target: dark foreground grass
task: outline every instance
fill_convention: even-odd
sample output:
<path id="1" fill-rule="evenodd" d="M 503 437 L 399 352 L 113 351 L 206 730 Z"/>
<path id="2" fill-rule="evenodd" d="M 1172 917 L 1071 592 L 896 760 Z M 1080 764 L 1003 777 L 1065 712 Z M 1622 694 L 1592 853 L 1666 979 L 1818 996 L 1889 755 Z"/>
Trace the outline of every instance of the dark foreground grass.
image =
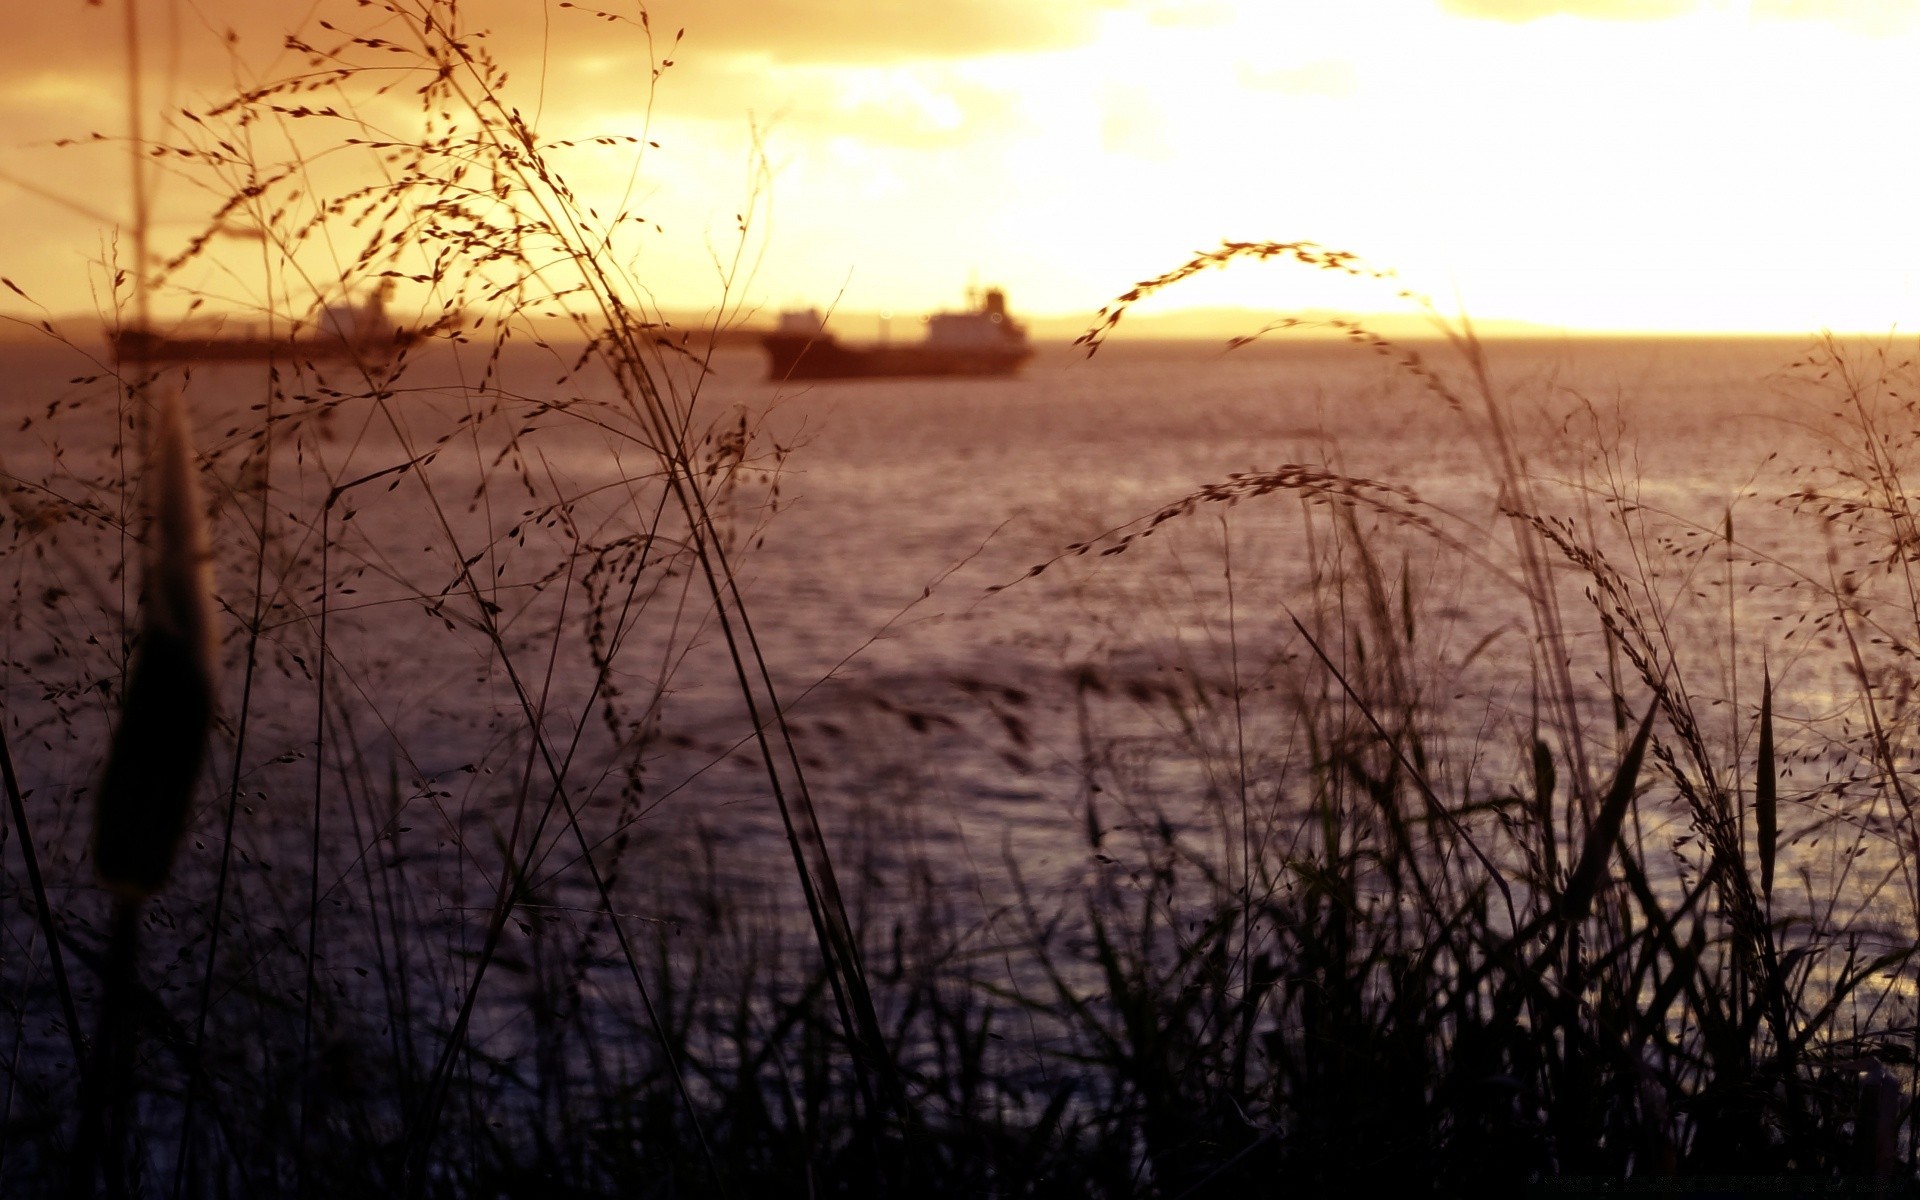
<path id="1" fill-rule="evenodd" d="M 167 571 L 182 494 L 149 414 L 164 371 L 123 363 L 24 416 L 4 484 L 6 882 L 1 1190 L 10 1195 L 1239 1195 L 1375 1187 L 1486 1195 L 1554 1182 L 1793 1176 L 1805 1185 L 1910 1191 L 1916 1150 L 1913 937 L 1920 924 L 1920 828 L 1912 808 L 1912 647 L 1920 645 L 1909 362 L 1825 342 L 1797 369 L 1831 401 L 1839 464 L 1783 499 L 1787 513 L 1835 534 L 1831 572 L 1811 579 L 1739 542 L 1731 514 L 1700 524 L 1639 505 L 1605 438 L 1584 487 L 1549 487 L 1470 330 L 1418 352 L 1348 327 L 1479 439 L 1495 516 L 1476 525 L 1399 486 L 1304 463 L 1236 476 L 1061 552 L 1001 599 L 1098 560 L 1120 569 L 1235 506 L 1285 511 L 1271 543 L 1225 542 L 1226 649 L 1173 687 L 1117 659 L 965 690 L 1018 760 L 1042 736 L 1073 746 L 1062 800 L 1084 816 L 1085 885 L 1075 894 L 1026 888 L 974 906 L 885 811 L 829 846 L 809 759 L 761 656 L 735 566 L 775 504 L 784 453 L 749 419 L 701 403 L 707 343 L 648 314 L 628 268 L 645 224 L 582 204 L 562 168 L 584 150 L 651 154 L 646 138 L 545 141 L 510 100 L 505 72 L 451 5 L 391 3 L 297 43 L 303 70 L 180 122 L 172 161 L 223 188 L 216 223 L 257 226 L 271 268 L 256 303 L 282 326 L 315 319 L 293 296 L 339 297 L 380 279 L 408 285 L 469 372 L 450 379 L 420 351 L 347 364 L 287 358 L 197 457 L 217 578 L 222 671 L 211 755 L 174 865 L 138 796 L 190 736 L 142 744 L 143 668 L 181 619 Z M 743 885 L 722 830 L 656 834 L 655 812 L 718 787 L 703 769 L 665 777 L 673 755 L 749 758 L 790 874 Z M 736 740 L 710 748 L 675 739 L 675 679 L 703 668 L 733 679 Z M 1241 256 L 1368 274 L 1358 261 L 1308 244 L 1229 244 L 1122 299 Z M 1522 652 L 1463 642 L 1425 599 L 1460 579 Z M 1298 566 L 1261 622 L 1233 586 L 1249 552 Z M 1798 624 L 1741 620 L 1735 568 L 1779 581 Z M 1813 697 L 1776 688 L 1773 664 L 1851 682 Z M 579 345 L 541 345 L 528 317 L 577 314 Z M 468 758 L 435 762 L 434 721 L 467 722 Z M 516 341 L 546 352 L 537 385 L 508 370 Z M 650 40 L 644 16 L 600 18 Z M 567 468 L 585 446 L 606 471 Z M 1065 722 L 1035 729 L 1049 698 Z"/>

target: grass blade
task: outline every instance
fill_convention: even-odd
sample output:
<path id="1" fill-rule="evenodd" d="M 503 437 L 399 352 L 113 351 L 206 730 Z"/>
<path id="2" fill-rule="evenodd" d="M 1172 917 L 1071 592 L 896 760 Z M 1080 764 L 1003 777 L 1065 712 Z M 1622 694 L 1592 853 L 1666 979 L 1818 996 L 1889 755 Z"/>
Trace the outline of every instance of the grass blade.
<path id="1" fill-rule="evenodd" d="M 1626 755 L 1620 765 L 1600 811 L 1589 830 L 1578 862 L 1570 876 L 1561 900 L 1561 912 L 1567 921 L 1579 921 L 1587 915 L 1601 874 L 1619 836 L 1625 814 L 1634 794 L 1640 768 L 1659 706 L 1657 700 L 1649 709 Z"/>
<path id="2" fill-rule="evenodd" d="M 1760 719 L 1757 772 L 1755 782 L 1755 815 L 1762 891 L 1767 903 L 1771 901 L 1777 844 L 1777 783 L 1772 715 L 1772 691 L 1769 671 L 1763 678 L 1763 694 Z"/>

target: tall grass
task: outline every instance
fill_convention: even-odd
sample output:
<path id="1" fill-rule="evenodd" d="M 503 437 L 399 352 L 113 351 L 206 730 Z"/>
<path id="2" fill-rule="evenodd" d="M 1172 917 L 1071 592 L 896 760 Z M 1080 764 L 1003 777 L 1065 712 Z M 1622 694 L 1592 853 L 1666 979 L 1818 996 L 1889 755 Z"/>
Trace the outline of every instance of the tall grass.
<path id="1" fill-rule="evenodd" d="M 222 572 L 237 695 L 226 697 L 217 843 L 194 895 L 191 933 L 165 914 L 181 945 L 163 989 L 197 976 L 196 998 L 168 1034 L 180 1074 L 144 1085 L 172 1153 L 141 1151 L 142 1170 L 171 1157 L 171 1190 L 270 1185 L 288 1169 L 303 1192 L 319 1153 L 279 1151 L 290 1136 L 311 1148 L 326 1142 L 325 1030 L 352 1020 L 320 994 L 329 943 L 378 956 L 393 1054 L 380 1104 L 394 1123 L 367 1177 L 415 1194 L 437 1185 L 445 1125 L 472 1083 L 472 1026 L 514 926 L 559 853 L 595 900 L 571 957 L 583 966 L 610 939 L 681 1096 L 675 1120 L 699 1138 L 701 1125 L 641 964 L 647 952 L 609 891 L 627 836 L 585 827 L 581 813 L 598 789 L 569 778 L 598 717 L 638 758 L 653 730 L 649 717 L 692 638 L 718 635 L 780 819 L 869 1121 L 905 1116 L 808 786 L 736 581 L 723 507 L 745 477 L 768 474 L 750 430 L 698 405 L 703 356 L 712 352 L 647 313 L 624 266 L 636 217 L 601 218 L 576 199 L 554 162 L 574 147 L 540 140 L 505 94 L 507 74 L 450 3 L 378 5 L 357 34 L 321 22 L 315 40 L 289 40 L 304 69 L 174 122 L 178 144 L 151 148 L 196 186 L 223 188 L 208 229 L 247 228 L 262 246 L 253 302 L 269 329 L 294 335 L 248 414 L 203 451 L 228 538 Z M 480 793 L 476 842 L 419 763 L 405 763 L 412 788 L 365 774 L 380 755 L 362 721 L 393 722 L 400 713 L 345 706 L 391 683 L 341 652 L 340 638 L 368 628 L 338 604 L 368 572 L 386 577 L 377 605 L 414 610 L 452 634 L 452 652 L 474 656 L 514 717 L 497 723 L 499 761 L 466 769 L 514 771 L 506 794 Z M 325 324 L 318 305 L 398 281 L 428 305 L 427 326 L 456 344 L 484 339 L 479 376 L 420 388 L 412 355 L 367 353 L 340 365 L 305 360 L 297 336 Z M 127 862 L 157 853 L 158 817 L 124 798 L 175 759 L 184 785 L 196 770 L 188 741 L 132 721 L 134 711 L 180 715 L 188 697 L 142 703 L 139 667 L 102 789 L 98 839 L 102 876 L 152 894 L 165 871 Z M 48 525 L 124 524 L 116 476 L 70 473 L 61 458 L 58 404 L 43 424 L 57 460 L 47 475 L 20 481 L 16 550 L 42 554 Z M 242 846 L 257 810 L 265 775 L 300 758 L 312 761 L 304 895 L 248 876 L 270 864 Z M 298 984 L 264 989 L 242 1011 L 297 1001 L 297 1055 L 247 1038 L 220 1072 L 206 1060 L 226 1022 L 288 956 Z M 530 316 L 574 319 L 584 346 L 550 353 L 559 377 L 533 397 L 508 391 L 501 363 Z M 364 496 L 407 487 L 418 515 L 418 558 L 348 532 Z M 433 878 L 374 879 L 367 867 L 384 842 L 397 863 L 410 809 L 442 822 Z M 609 478 L 568 484 L 545 458 L 550 435 L 583 441 L 623 466 Z M 462 923 L 442 962 L 419 959 L 424 914 L 479 901 L 485 921 Z M 236 1131 L 231 1107 L 247 1076 L 267 1094 L 297 1099 L 262 1130 Z M 262 703 L 308 710 L 312 741 L 258 746 Z M 636 712 L 619 688 L 642 655 L 668 665 Z M 569 662 L 577 588 L 593 601 L 586 663 Z M 179 277 L 210 258 L 213 234 L 193 240 L 161 273 Z M 70 618 L 59 567 L 45 594 L 56 625 Z M 151 388 L 146 363 L 122 363 L 126 396 Z M 601 13 L 651 46 L 649 22 Z M 87 742 L 84 712 L 60 714 L 74 743 Z M 353 897 L 365 908 L 343 927 L 326 919 Z M 150 626 L 137 651 L 151 658 L 167 647 Z M 644 135 L 596 140 L 644 154 Z M 90 683 L 107 696 L 121 690 L 114 670 Z M 620 803 L 644 803 L 637 769 Z M 717 1186 L 719 1165 L 704 1155 L 703 1176 Z M 357 854 L 327 852 L 346 833 Z M 287 690 L 293 670 L 312 691 Z"/>
<path id="2" fill-rule="evenodd" d="M 1550 497 L 1525 458 L 1521 433 L 1470 327 L 1445 322 L 1428 307 L 1451 367 L 1345 322 L 1332 324 L 1350 340 L 1389 358 L 1478 437 L 1506 533 L 1463 530 L 1401 489 L 1299 467 L 1233 478 L 1073 554 L 1126 552 L 1132 539 L 1204 506 L 1290 492 L 1325 507 L 1341 549 L 1339 574 L 1315 569 L 1311 596 L 1337 590 L 1339 601 L 1291 624 L 1332 687 L 1302 706 L 1320 845 L 1272 865 L 1270 993 L 1199 973 L 1152 988 L 1145 964 L 1114 974 L 1114 993 L 1178 994 L 1208 1017 L 1253 999 L 1273 1074 L 1248 1096 L 1228 1090 L 1238 1119 L 1265 1105 L 1268 1167 L 1334 1179 L 1354 1166 L 1463 1186 L 1545 1174 L 1783 1173 L 1891 1175 L 1896 1158 L 1911 1159 L 1913 907 L 1889 926 L 1883 897 L 1912 856 L 1900 724 L 1881 715 L 1909 693 L 1905 625 L 1889 627 L 1871 572 L 1905 597 L 1903 434 L 1890 408 L 1913 366 L 1826 339 L 1798 368 L 1832 391 L 1839 467 L 1785 502 L 1854 533 L 1860 566 L 1813 580 L 1737 541 L 1730 512 L 1718 529 L 1647 509 L 1600 437 L 1600 482 Z M 1447 554 L 1466 546 L 1530 614 L 1534 731 L 1507 784 L 1437 783 L 1466 745 L 1431 692 L 1458 667 L 1421 657 L 1406 565 L 1389 566 L 1390 525 Z M 1717 676 L 1703 677 L 1695 596 L 1713 551 L 1817 598 L 1809 617 L 1841 654 L 1857 693 L 1806 726 L 1809 737 L 1842 737 L 1840 774 L 1783 795 L 1782 780 L 1822 752 L 1782 750 L 1774 677 L 1764 670 L 1759 697 L 1739 694 L 1738 663 L 1776 659 L 1818 669 L 1790 646 L 1748 645 L 1748 628 L 1729 616 Z M 1234 257 L 1293 258 L 1313 267 L 1366 274 L 1356 260 L 1305 244 L 1230 244 L 1129 292 L 1082 341 L 1097 349 L 1131 300 Z M 1826 871 L 1802 865 L 1790 899 L 1776 869 L 1783 849 L 1839 834 L 1840 852 Z M 1576 687 L 1577 647 L 1598 641 L 1605 693 Z M 1708 733 L 1709 706 L 1733 709 L 1727 737 Z M 1798 807 L 1812 818 L 1786 834 L 1782 810 Z M 1239 1062 L 1221 1059 L 1209 1080 L 1239 1078 Z M 1863 889 L 1859 865 L 1871 859 L 1886 875 Z M 1163 1037 L 1171 1017 L 1127 1026 Z M 1202 1111 L 1200 1094 L 1173 1111 Z M 1122 964 L 1102 937 L 1101 960 Z M 1206 1155 L 1194 1171 L 1223 1171 Z"/>
<path id="3" fill-rule="evenodd" d="M 292 40 L 300 70 L 177 121 L 163 160 L 214 193 L 212 225 L 258 230 L 259 270 L 231 287 L 279 330 L 312 329 L 324 304 L 394 281 L 438 340 L 350 362 L 284 355 L 244 400 L 228 369 L 98 365 L 23 418 L 0 477 L 9 628 L 0 752 L 8 796 L 7 1076 L 0 1187 L 14 1195 L 105 1186 L 147 1195 L 1229 1195 L 1374 1184 L 1486 1193 L 1557 1176 L 1759 1175 L 1912 1180 L 1916 1023 L 1910 963 L 1920 911 L 1909 735 L 1920 603 L 1912 583 L 1911 364 L 1827 340 L 1791 370 L 1834 403 L 1835 464 L 1783 498 L 1783 515 L 1833 532 L 1825 576 L 1741 542 L 1731 508 L 1703 519 L 1652 510 L 1591 405 L 1588 475 L 1558 484 L 1530 460 L 1537 433 L 1469 327 L 1416 347 L 1341 325 L 1480 446 L 1490 515 L 1466 514 L 1326 460 L 1244 472 L 1067 545 L 989 602 L 1009 605 L 1056 580 L 1166 584 L 1156 546 L 1178 541 L 1202 616 L 1136 647 L 1023 680 L 957 679 L 952 707 L 875 696 L 870 727 L 801 729 L 758 641 L 740 564 L 769 524 L 788 450 L 704 393 L 714 333 L 674 329 L 644 303 L 644 222 L 595 212 L 566 181 L 582 154 L 654 155 L 649 137 L 543 139 L 488 46 L 450 4 L 393 2 Z M 164 382 L 203 404 L 194 429 L 216 580 L 219 677 L 209 754 L 171 871 L 102 865 L 143 899 L 115 912 L 84 853 L 97 801 L 100 845 L 156 857 L 169 838 L 129 822 L 125 763 L 193 779 L 188 738 L 127 731 L 165 627 L 140 626 L 138 486 L 182 459 L 143 451 L 140 398 Z M 1005 891 L 963 895 L 921 839 L 911 800 L 970 737 L 1074 812 L 1085 870 L 1078 891 L 1041 888 L 1010 858 Z M 744 755 L 786 868 L 748 885 L 749 854 L 718 818 L 669 832 L 657 813 L 733 794 L 715 778 Z M 1097 347 L 1133 300 L 1238 257 L 1379 277 L 1353 256 L 1302 243 L 1232 243 L 1127 292 L 1088 337 Z M 925 775 L 816 802 L 816 784 L 906 727 Z M 111 1135 L 84 1133 L 97 1013 L 113 1006 L 125 1066 Z M 209 231 L 155 281 L 191 279 L 219 246 Z M 601 13 L 667 70 L 646 18 Z M 170 584 L 148 573 L 146 612 L 165 611 Z M 1449 588 L 1481 611 L 1444 616 Z"/>

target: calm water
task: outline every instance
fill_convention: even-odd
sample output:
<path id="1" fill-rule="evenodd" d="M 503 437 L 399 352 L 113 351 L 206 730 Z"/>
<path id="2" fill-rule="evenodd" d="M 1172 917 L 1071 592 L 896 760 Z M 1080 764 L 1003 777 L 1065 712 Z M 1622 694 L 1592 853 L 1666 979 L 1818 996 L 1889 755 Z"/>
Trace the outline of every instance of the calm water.
<path id="1" fill-rule="evenodd" d="M 1360 516 L 1412 638 L 1451 785 L 1498 786 L 1522 760 L 1540 665 L 1479 412 L 1456 413 L 1399 366 L 1342 344 L 1297 343 L 1241 349 L 1119 341 L 1092 360 L 1052 347 L 1011 381 L 875 381 L 773 389 L 750 353 L 723 352 L 699 393 L 702 419 L 753 430 L 760 455 L 725 507 L 749 614 L 795 723 L 831 838 L 858 849 L 857 890 L 884 905 L 927 865 L 954 905 L 981 920 L 1024 887 L 1051 895 L 1137 853 L 1135 835 L 1166 822 L 1203 852 L 1231 857 L 1242 755 L 1268 844 L 1287 837 L 1302 775 L 1297 700 L 1327 687 L 1292 630 L 1291 613 L 1313 623 L 1351 665 L 1367 635 L 1308 585 L 1345 576 L 1358 613 L 1363 578 L 1327 509 L 1306 509 L 1298 490 L 1194 510 L 1119 554 L 1071 557 L 1028 579 L 1029 570 L 1234 473 L 1299 464 L 1408 488 L 1448 541 Z M 383 411 L 349 399 L 331 417 L 277 425 L 270 466 L 243 461 L 268 393 L 254 368 L 203 369 L 185 385 L 211 466 L 230 672 L 213 774 L 245 797 L 234 839 L 265 895 L 303 880 L 313 792 L 322 789 L 323 888 L 355 895 L 369 866 L 413 861 L 423 920 L 459 928 L 490 896 L 515 800 L 557 769 L 597 840 L 628 833 L 619 855 L 636 914 L 669 918 L 674 883 L 706 872 L 729 889 L 770 880 L 776 906 L 789 869 L 699 579 L 633 567 L 653 496 L 643 447 L 555 414 L 464 421 L 478 359 L 420 363 Z M 1491 361 L 1536 489 L 1534 505 L 1600 537 L 1647 591 L 1715 737 L 1750 738 L 1762 652 L 1782 681 L 1782 719 L 1809 721 L 1840 710 L 1851 668 L 1831 638 L 1784 636 L 1834 605 L 1794 579 L 1835 580 L 1857 550 L 1835 526 L 1793 516 L 1778 500 L 1846 457 L 1847 437 L 1819 383 L 1784 373 L 1800 342 L 1497 343 Z M 96 770 L 126 599 L 111 389 L 72 353 L 10 347 L 0 381 L 0 466 L 13 481 L 2 547 L 10 616 L 0 642 L 7 722 L 58 892 L 85 903 L 83 790 Z M 1563 571 L 1574 679 L 1607 746 L 1606 665 L 1578 572 Z M 609 394 L 592 380 L 560 386 L 554 359 L 529 349 L 506 356 L 505 384 L 531 402 Z M 550 828 L 540 876 L 557 907 L 590 907 L 570 840 Z M 212 787 L 182 874 L 203 879 L 219 846 Z M 326 752 L 315 764 L 320 595 L 328 595 Z M 247 705 L 240 703 L 257 571 L 264 634 Z M 593 648 L 625 614 L 628 632 L 601 676 Z M 473 622 L 480 602 L 498 607 L 498 643 Z M 549 738 L 550 769 L 526 736 L 537 720 Z M 329 395 L 310 378 L 287 384 L 295 398 Z M 1607 502 L 1629 501 L 1624 541 Z M 483 593 L 468 594 L 460 561 L 470 560 Z M 1459 376 L 1444 347 L 1428 347 L 1432 363 Z M 1716 542 L 1731 511 L 1738 551 Z"/>

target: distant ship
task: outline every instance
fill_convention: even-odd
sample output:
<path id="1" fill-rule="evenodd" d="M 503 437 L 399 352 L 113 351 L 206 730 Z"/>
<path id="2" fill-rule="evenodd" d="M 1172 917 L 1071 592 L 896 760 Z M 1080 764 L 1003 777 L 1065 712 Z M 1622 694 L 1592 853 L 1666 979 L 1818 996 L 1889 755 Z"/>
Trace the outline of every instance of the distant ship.
<path id="1" fill-rule="evenodd" d="M 109 331 L 109 341 L 117 362 L 254 361 L 291 358 L 355 358 L 384 360 L 425 338 L 422 331 L 393 325 L 385 309 L 393 287 L 387 280 L 363 302 L 331 305 L 322 310 L 314 331 L 303 334 L 229 333 L 219 329 L 199 333 L 184 329 L 166 333 L 135 327 Z"/>
<path id="2" fill-rule="evenodd" d="M 926 319 L 926 335 L 920 342 L 863 346 L 844 345 L 824 329 L 825 322 L 816 309 L 783 313 L 775 331 L 761 337 L 769 358 L 768 379 L 776 381 L 896 377 L 1001 376 L 1013 374 L 1033 353 L 1024 327 L 1009 316 L 1003 290 L 986 289 L 967 311 L 935 313 Z"/>

